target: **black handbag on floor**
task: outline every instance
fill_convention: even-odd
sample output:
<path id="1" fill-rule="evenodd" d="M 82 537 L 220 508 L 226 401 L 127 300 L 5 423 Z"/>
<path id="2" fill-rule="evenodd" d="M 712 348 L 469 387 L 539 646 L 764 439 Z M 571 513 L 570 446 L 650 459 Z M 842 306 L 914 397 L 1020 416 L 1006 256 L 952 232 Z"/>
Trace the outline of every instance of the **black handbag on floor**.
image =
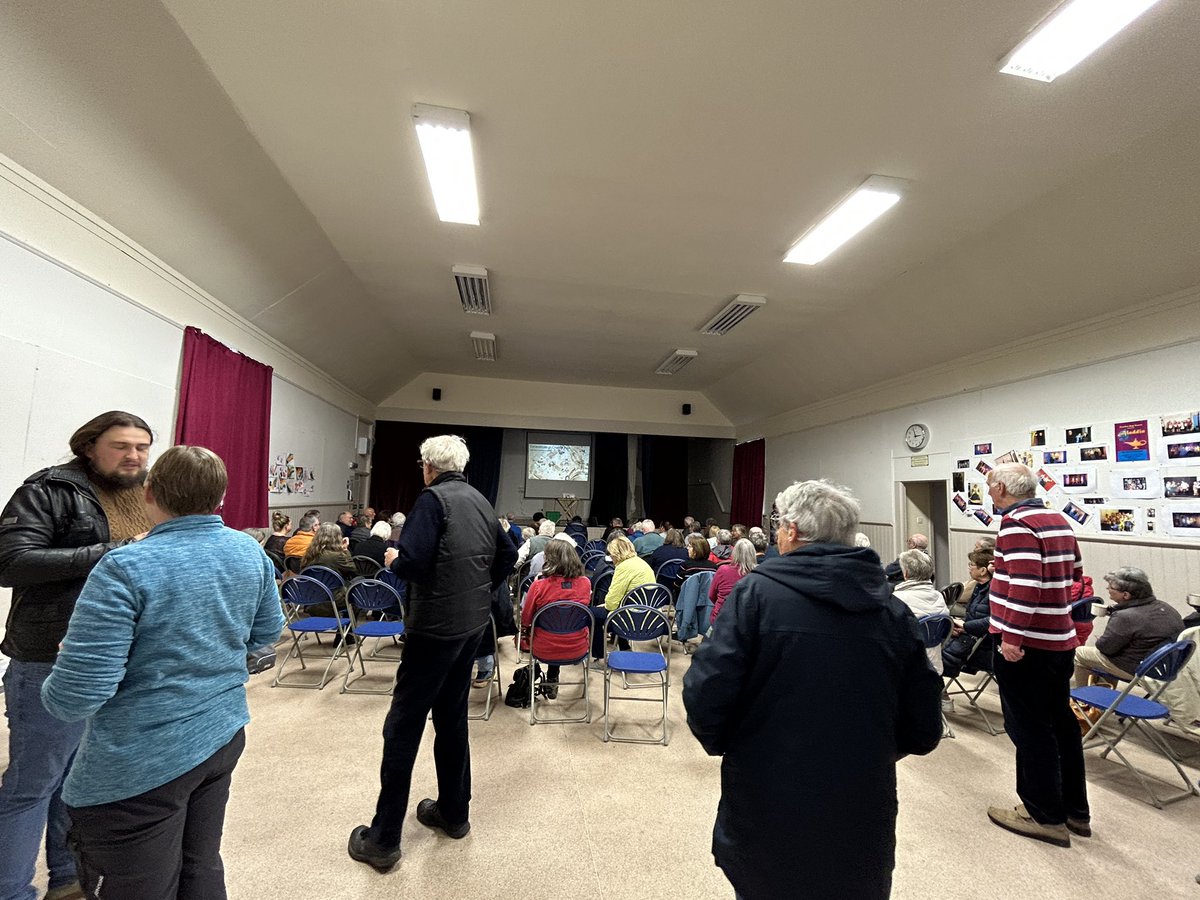
<path id="1" fill-rule="evenodd" d="M 516 708 L 528 708 L 530 704 L 530 666 L 523 666 L 515 670 L 513 680 L 506 691 L 504 702 L 508 706 Z"/>

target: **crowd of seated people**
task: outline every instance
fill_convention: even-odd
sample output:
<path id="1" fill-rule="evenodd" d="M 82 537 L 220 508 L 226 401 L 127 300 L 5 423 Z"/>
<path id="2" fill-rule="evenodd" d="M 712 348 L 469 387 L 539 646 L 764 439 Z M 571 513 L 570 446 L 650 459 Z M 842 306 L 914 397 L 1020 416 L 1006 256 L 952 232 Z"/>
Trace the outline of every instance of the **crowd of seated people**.
<path id="1" fill-rule="evenodd" d="M 299 521 L 297 529 L 285 543 L 283 553 L 285 557 L 303 557 L 314 538 L 316 530 L 320 524 L 319 513 L 314 510 L 306 513 Z M 333 527 L 337 528 L 336 523 Z"/>
<path id="2" fill-rule="evenodd" d="M 683 536 L 679 530 L 673 528 L 666 531 L 663 537 L 663 543 L 649 555 L 648 561 L 652 569 L 657 572 L 660 566 L 673 559 L 686 560 L 690 557 L 684 545 Z"/>
<path id="3" fill-rule="evenodd" d="M 572 538 L 566 536 L 566 540 L 552 540 L 543 551 L 544 559 L 539 575 L 530 587 L 522 601 L 521 624 L 518 645 L 521 650 L 529 650 L 530 631 L 534 617 L 542 608 L 551 603 L 566 600 L 589 606 L 591 601 L 591 582 L 585 575 Z M 540 630 L 534 638 L 532 650 L 533 655 L 542 659 L 575 659 L 588 653 L 588 634 L 586 628 L 569 634 L 558 634 Z M 547 665 L 543 693 L 551 700 L 556 696 L 560 665 Z M 540 667 L 535 667 L 535 680 L 540 673 Z"/>
<path id="4" fill-rule="evenodd" d="M 758 566 L 758 562 L 753 545 L 747 538 L 741 538 L 734 545 L 728 563 L 718 565 L 710 586 L 709 597 L 713 604 L 713 609 L 710 622 L 715 622 L 729 594 L 738 581 Z"/>

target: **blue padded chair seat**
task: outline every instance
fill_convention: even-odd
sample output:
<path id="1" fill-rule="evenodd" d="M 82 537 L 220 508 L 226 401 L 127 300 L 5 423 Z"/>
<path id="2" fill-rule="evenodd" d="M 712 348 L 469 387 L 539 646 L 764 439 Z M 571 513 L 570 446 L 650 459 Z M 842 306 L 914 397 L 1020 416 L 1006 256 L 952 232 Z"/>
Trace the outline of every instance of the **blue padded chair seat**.
<path id="1" fill-rule="evenodd" d="M 287 624 L 288 629 L 295 632 L 318 632 L 328 630 L 335 630 L 338 626 L 339 620 L 333 617 L 310 617 Z M 348 624 L 349 619 L 341 619 L 342 624 Z"/>
<path id="2" fill-rule="evenodd" d="M 608 666 L 611 670 L 629 673 L 651 673 L 663 671 L 667 668 L 667 662 L 660 654 L 635 651 L 613 651 L 608 654 Z"/>
<path id="3" fill-rule="evenodd" d="M 1166 718 L 1169 713 L 1167 707 L 1154 701 L 1129 695 L 1120 704 L 1114 711 L 1114 714 L 1124 717 L 1144 720 Z M 1071 697 L 1077 701 L 1103 710 L 1112 707 L 1120 696 L 1120 691 L 1099 686 L 1088 686 L 1071 690 Z"/>
<path id="4" fill-rule="evenodd" d="M 357 626 L 354 630 L 355 634 L 362 637 L 384 637 L 397 636 L 404 633 L 404 623 L 395 621 L 368 621 Z"/>

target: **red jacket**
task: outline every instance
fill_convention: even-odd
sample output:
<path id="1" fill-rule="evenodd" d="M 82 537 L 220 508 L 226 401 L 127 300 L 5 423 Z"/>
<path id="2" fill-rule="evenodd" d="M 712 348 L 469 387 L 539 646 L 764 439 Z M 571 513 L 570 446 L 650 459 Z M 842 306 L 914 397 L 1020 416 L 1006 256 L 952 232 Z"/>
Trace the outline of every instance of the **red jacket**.
<path id="1" fill-rule="evenodd" d="M 591 585 L 588 578 L 563 579 L 559 575 L 537 578 L 530 587 L 523 604 L 521 620 L 523 634 L 528 632 L 535 614 L 543 607 L 556 601 L 569 600 L 577 602 L 587 607 L 591 600 Z M 555 634 L 539 629 L 534 642 L 535 655 L 540 659 L 573 659 L 583 656 L 589 651 L 588 634 L 586 629 L 563 635 Z M 522 649 L 527 649 L 527 641 L 522 638 Z"/>

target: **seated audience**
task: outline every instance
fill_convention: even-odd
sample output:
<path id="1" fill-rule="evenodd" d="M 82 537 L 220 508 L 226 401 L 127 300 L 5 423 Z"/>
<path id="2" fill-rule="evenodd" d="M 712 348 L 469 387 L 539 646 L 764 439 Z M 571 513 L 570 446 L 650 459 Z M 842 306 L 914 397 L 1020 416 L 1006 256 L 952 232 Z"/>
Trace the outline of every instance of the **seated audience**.
<path id="1" fill-rule="evenodd" d="M 319 517 L 306 513 L 300 520 L 296 532 L 284 543 L 284 557 L 303 557 L 314 538 L 315 531 L 319 524 Z M 341 534 L 340 527 L 337 533 Z M 337 524 L 333 526 L 334 528 L 338 528 Z"/>
<path id="2" fill-rule="evenodd" d="M 315 536 L 301 559 L 301 575 L 304 569 L 314 565 L 326 567 L 337 572 L 347 584 L 357 577 L 357 572 L 347 548 L 348 540 L 342 536 L 340 528 L 334 522 L 318 526 Z M 334 605 L 340 609 L 331 608 L 328 604 L 321 604 L 305 607 L 304 612 L 310 616 L 338 616 L 344 601 L 345 588 L 334 592 Z"/>
<path id="3" fill-rule="evenodd" d="M 1184 626 L 1182 617 L 1172 606 L 1154 596 L 1152 587 L 1145 572 L 1137 567 L 1122 567 L 1104 576 L 1108 586 L 1109 599 L 1116 605 L 1108 609 L 1109 622 L 1094 646 L 1080 646 L 1075 651 L 1075 686 L 1086 686 L 1090 670 L 1099 670 L 1125 680 L 1131 680 L 1136 669 L 1149 654 L 1164 643 L 1176 640 Z"/>
<path id="4" fill-rule="evenodd" d="M 948 615 L 948 609 L 941 594 L 931 583 L 934 572 L 932 560 L 923 550 L 909 549 L 900 554 L 898 561 L 904 578 L 894 589 L 894 596 L 908 607 L 918 619 L 930 615 Z M 925 649 L 932 668 L 940 674 L 943 670 L 941 646 Z"/>
<path id="5" fill-rule="evenodd" d="M 739 539 L 732 549 L 730 564 L 719 566 L 710 585 L 709 598 L 714 603 L 710 621 L 715 622 L 729 594 L 737 582 L 757 566 L 757 561 L 752 543 L 746 538 Z"/>
<path id="6" fill-rule="evenodd" d="M 540 521 L 537 532 L 524 541 L 518 550 L 518 556 L 516 565 L 518 569 L 534 556 L 544 550 L 548 542 L 554 537 L 556 530 L 555 523 L 551 520 L 543 517 Z"/>
<path id="7" fill-rule="evenodd" d="M 735 545 L 737 541 L 749 537 L 749 532 L 747 526 L 740 524 L 732 524 L 730 530 Z"/>
<path id="8" fill-rule="evenodd" d="M 384 567 L 384 558 L 392 530 L 392 526 L 385 520 L 381 520 L 373 525 L 368 538 L 359 542 L 354 549 L 353 555 L 367 557 L 377 562 L 380 567 Z"/>
<path id="9" fill-rule="evenodd" d="M 769 545 L 766 536 L 760 529 L 757 533 L 752 529 L 749 535 L 748 539 L 754 547 L 757 562 L 761 563 L 766 556 L 769 549 Z"/>
<path id="10" fill-rule="evenodd" d="M 341 529 L 343 536 L 349 538 L 354 530 L 354 519 L 350 510 L 344 510 L 339 515 L 337 519 L 337 526 Z"/>
<path id="11" fill-rule="evenodd" d="M 648 561 L 652 569 L 657 572 L 660 566 L 666 562 L 673 559 L 688 560 L 688 552 L 684 545 L 683 537 L 677 529 L 669 529 L 663 537 L 663 544 L 650 555 Z"/>
<path id="12" fill-rule="evenodd" d="M 580 516 L 573 516 L 563 531 L 574 540 L 578 546 L 582 547 L 587 544 L 588 538 L 587 529 Z"/>
<path id="13" fill-rule="evenodd" d="M 291 518 L 281 512 L 277 511 L 272 514 L 272 533 L 264 545 L 265 550 L 284 555 L 284 548 L 288 540 L 291 524 Z"/>
<path id="14" fill-rule="evenodd" d="M 726 562 L 732 558 L 733 542 L 733 538 L 732 531 L 727 529 L 719 529 L 717 536 L 717 542 L 716 546 L 712 548 L 709 559 L 716 563 Z"/>
<path id="15" fill-rule="evenodd" d="M 908 550 L 915 549 L 928 553 L 928 538 L 924 535 L 917 532 L 908 537 L 906 544 Z M 903 579 L 899 558 L 885 566 L 884 571 L 885 576 L 889 582 L 898 583 Z"/>
<path id="16" fill-rule="evenodd" d="M 357 518 L 355 526 L 349 534 L 349 549 L 352 554 L 356 554 L 356 549 L 357 544 L 368 539 L 371 533 L 371 529 L 374 523 L 373 518 L 365 509 Z"/>
<path id="17" fill-rule="evenodd" d="M 972 551 L 968 556 L 968 571 L 972 590 L 964 606 L 964 612 L 960 622 L 957 618 L 952 629 L 951 639 L 942 647 L 943 676 L 956 677 L 963 671 L 969 658 L 974 663 L 968 671 L 974 671 L 982 665 L 982 670 L 991 671 L 990 659 L 985 658 L 990 648 L 986 647 L 975 648 L 980 640 L 989 640 L 991 564 L 993 560 L 993 554 L 981 551 Z M 944 712 L 953 712 L 953 699 L 944 693 L 942 703 Z"/>
<path id="18" fill-rule="evenodd" d="M 712 520 L 708 520 L 711 524 L 707 525 L 706 536 L 710 547 L 710 551 L 716 547 L 718 543 L 718 536 L 721 530 L 717 524 Z"/>
<path id="19" fill-rule="evenodd" d="M 537 553 L 532 557 L 529 572 L 528 574 L 537 577 L 543 570 L 545 563 L 545 556 L 546 552 L 554 542 L 566 543 L 570 546 L 573 552 L 576 545 L 574 539 L 564 531 L 554 535 L 546 545 L 545 549 Z"/>
<path id="20" fill-rule="evenodd" d="M 720 564 L 710 560 L 710 549 L 707 539 L 700 534 L 694 533 L 688 537 L 686 548 L 689 556 L 681 568 L 679 573 L 681 581 L 699 571 L 714 571 Z"/>
<path id="21" fill-rule="evenodd" d="M 639 556 L 646 559 L 664 543 L 664 535 L 657 531 L 653 520 L 647 519 L 642 522 L 642 535 L 635 540 L 634 544 Z"/>
<path id="22" fill-rule="evenodd" d="M 583 573 L 583 569 L 571 537 L 558 535 L 566 540 L 552 540 L 543 552 L 545 557 L 541 576 L 532 584 L 523 601 L 521 619 L 520 648 L 525 650 L 529 649 L 528 640 L 533 619 L 537 612 L 546 605 L 561 600 L 575 601 L 587 607 L 591 600 L 591 583 Z M 555 634 L 540 629 L 533 643 L 533 653 L 543 659 L 573 659 L 588 653 L 588 633 L 585 628 L 568 634 Z M 545 692 L 552 700 L 556 694 L 560 670 L 559 665 L 547 665 Z M 539 666 L 535 676 L 541 671 Z"/>
<path id="23" fill-rule="evenodd" d="M 241 530 L 251 537 L 258 543 L 260 547 L 265 547 L 266 541 L 270 534 L 267 528 L 250 527 Z"/>
<path id="24" fill-rule="evenodd" d="M 393 548 L 398 547 L 406 519 L 404 513 L 396 512 L 390 519 L 390 524 L 391 528 L 388 540 L 388 546 Z"/>

